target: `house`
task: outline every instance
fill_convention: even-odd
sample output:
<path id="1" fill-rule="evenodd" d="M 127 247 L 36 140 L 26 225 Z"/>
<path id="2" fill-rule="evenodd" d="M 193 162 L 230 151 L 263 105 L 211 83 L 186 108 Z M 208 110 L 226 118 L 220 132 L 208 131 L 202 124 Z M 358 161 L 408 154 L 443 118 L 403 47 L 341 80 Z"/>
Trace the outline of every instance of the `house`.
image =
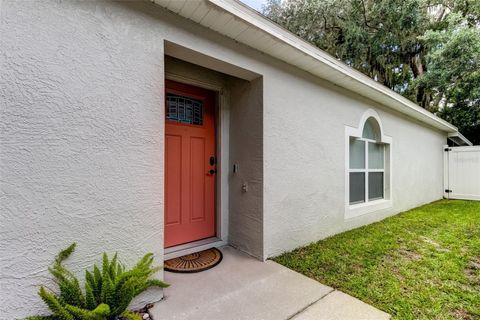
<path id="1" fill-rule="evenodd" d="M 234 0 L 158 0 L 151 2 L 38 1 L 34 2 L 3 1 L 1 5 L 1 132 L 2 228 L 0 245 L 2 278 L 0 312 L 3 318 L 19 318 L 44 309 L 36 294 L 39 285 L 49 279 L 46 269 L 59 249 L 76 240 L 79 249 L 68 263 L 76 272 L 91 265 L 102 251 L 117 252 L 128 265 L 145 252 L 154 252 L 159 265 L 167 258 L 213 246 L 229 244 L 261 260 L 329 236 L 379 220 L 416 206 L 443 198 L 443 148 L 448 138 L 459 144 L 469 144 L 457 128 L 326 54 Z M 159 300 L 158 293 L 149 293 L 140 302 Z"/>

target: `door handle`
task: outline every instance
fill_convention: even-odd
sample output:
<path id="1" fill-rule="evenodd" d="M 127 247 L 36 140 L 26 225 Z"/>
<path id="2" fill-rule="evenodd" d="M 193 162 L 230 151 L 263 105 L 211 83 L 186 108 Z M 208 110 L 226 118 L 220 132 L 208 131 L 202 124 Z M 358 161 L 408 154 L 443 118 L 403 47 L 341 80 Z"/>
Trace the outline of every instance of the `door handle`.
<path id="1" fill-rule="evenodd" d="M 208 173 L 208 175 L 214 175 L 216 172 L 216 170 L 212 169 L 210 169 Z"/>

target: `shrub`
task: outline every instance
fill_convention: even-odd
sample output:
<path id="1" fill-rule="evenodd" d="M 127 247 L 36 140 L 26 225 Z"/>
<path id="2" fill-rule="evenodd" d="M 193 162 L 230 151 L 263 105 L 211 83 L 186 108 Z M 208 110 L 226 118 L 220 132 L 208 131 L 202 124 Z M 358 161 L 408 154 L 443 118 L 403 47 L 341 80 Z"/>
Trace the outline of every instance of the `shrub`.
<path id="1" fill-rule="evenodd" d="M 60 293 L 58 295 L 49 291 L 42 286 L 39 291 L 39 295 L 52 312 L 51 316 L 34 316 L 26 319 L 31 320 L 113 320 L 118 319 L 141 320 L 141 316 L 126 310 L 132 299 L 150 287 L 167 288 L 167 284 L 159 280 L 149 278 L 161 268 L 152 266 L 153 260 L 153 253 L 146 254 L 131 270 L 126 270 L 124 265 L 118 261 L 116 253 L 110 261 L 108 255 L 104 253 L 101 269 L 95 264 L 92 271 L 85 270 L 85 287 L 83 293 L 79 281 L 72 273 L 61 264 L 74 252 L 76 244 L 74 243 L 59 253 L 55 259 L 53 266 L 48 269 L 58 285 Z"/>

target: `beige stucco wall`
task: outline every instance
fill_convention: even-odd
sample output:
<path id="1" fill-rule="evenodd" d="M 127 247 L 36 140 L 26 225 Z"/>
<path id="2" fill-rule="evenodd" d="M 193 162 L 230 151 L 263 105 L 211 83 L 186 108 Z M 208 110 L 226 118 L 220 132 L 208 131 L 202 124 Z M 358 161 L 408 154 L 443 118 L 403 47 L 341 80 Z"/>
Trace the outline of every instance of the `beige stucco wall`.
<path id="1" fill-rule="evenodd" d="M 266 248 L 267 256 L 272 256 L 325 237 L 378 220 L 413 207 L 442 198 L 443 169 L 442 148 L 446 140 L 446 135 L 386 110 L 374 103 L 306 75 L 300 74 L 289 68 L 278 67 L 265 77 L 265 112 L 268 116 L 264 123 L 265 183 L 265 204 Z M 377 110 L 383 125 L 384 133 L 392 138 L 392 151 L 393 207 L 347 220 L 344 217 L 345 205 L 345 126 L 358 127 L 362 114 L 370 108 Z"/>
<path id="2" fill-rule="evenodd" d="M 163 82 L 163 40 L 155 19 L 122 6 L 91 2 L 56 2 L 2 1 L 0 5 L 0 141 L 0 173 L 1 179 L 0 208 L 0 319 L 14 319 L 47 311 L 37 294 L 40 283 L 55 289 L 47 270 L 59 250 L 76 241 L 77 250 L 67 264 L 83 279 L 85 267 L 91 268 L 93 262 L 101 262 L 102 251 L 117 252 L 125 265 L 131 265 L 146 252 L 153 252 L 157 258 L 156 263 L 161 265 L 163 253 Z M 161 290 L 154 290 L 139 299 L 137 305 L 161 299 Z"/>
<path id="3" fill-rule="evenodd" d="M 184 46 L 203 54 L 262 75 L 263 99 L 262 123 L 263 129 L 263 155 L 255 154 L 256 159 L 263 157 L 263 209 L 255 200 L 253 208 L 263 224 L 262 242 L 257 248 L 264 258 L 354 227 L 369 223 L 406 209 L 441 198 L 442 194 L 442 148 L 446 135 L 410 120 L 271 58 L 167 12 L 151 3 L 71 2 L 28 2 L 2 1 L 1 5 L 0 32 L 1 176 L 0 319 L 18 318 L 45 310 L 36 294 L 39 284 L 48 283 L 49 277 L 45 269 L 59 249 L 76 240 L 80 248 L 68 264 L 77 272 L 97 261 L 102 251 L 117 251 L 128 265 L 148 250 L 154 252 L 159 264 L 163 260 L 163 129 L 164 39 Z M 364 111 L 372 107 L 379 113 L 386 134 L 393 138 L 393 205 L 391 209 L 362 216 L 348 221 L 344 220 L 345 182 L 345 125 L 356 127 Z M 156 291 L 143 296 L 140 302 L 159 300 L 161 293 Z M 251 188 L 258 177 L 246 172 L 243 177 Z M 241 219 L 246 219 L 240 210 L 235 213 Z"/>
<path id="4" fill-rule="evenodd" d="M 229 215 L 229 240 L 232 245 L 260 259 L 264 259 L 264 215 L 263 206 L 264 202 L 263 157 L 263 87 L 262 78 L 253 81 L 233 80 L 229 81 L 230 93 L 230 144 Z M 233 169 L 234 164 L 238 166 L 238 171 L 234 174 Z"/>

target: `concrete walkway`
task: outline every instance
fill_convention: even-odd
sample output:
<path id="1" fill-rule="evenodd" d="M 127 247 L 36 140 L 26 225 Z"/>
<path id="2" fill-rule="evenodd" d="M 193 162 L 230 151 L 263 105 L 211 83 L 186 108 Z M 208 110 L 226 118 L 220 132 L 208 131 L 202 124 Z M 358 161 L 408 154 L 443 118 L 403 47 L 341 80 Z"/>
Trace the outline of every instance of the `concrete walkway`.
<path id="1" fill-rule="evenodd" d="M 213 269 L 198 273 L 188 274 L 178 274 L 165 272 L 165 280 L 172 285 L 164 291 L 165 297 L 150 310 L 153 320 L 178 320 L 182 319 L 197 320 L 283 320 L 291 319 L 298 320 L 350 319 L 364 320 L 377 320 L 389 319 L 389 315 L 348 295 L 342 293 L 271 261 L 261 262 L 230 247 L 223 247 L 222 251 L 224 256 L 223 261 Z"/>

